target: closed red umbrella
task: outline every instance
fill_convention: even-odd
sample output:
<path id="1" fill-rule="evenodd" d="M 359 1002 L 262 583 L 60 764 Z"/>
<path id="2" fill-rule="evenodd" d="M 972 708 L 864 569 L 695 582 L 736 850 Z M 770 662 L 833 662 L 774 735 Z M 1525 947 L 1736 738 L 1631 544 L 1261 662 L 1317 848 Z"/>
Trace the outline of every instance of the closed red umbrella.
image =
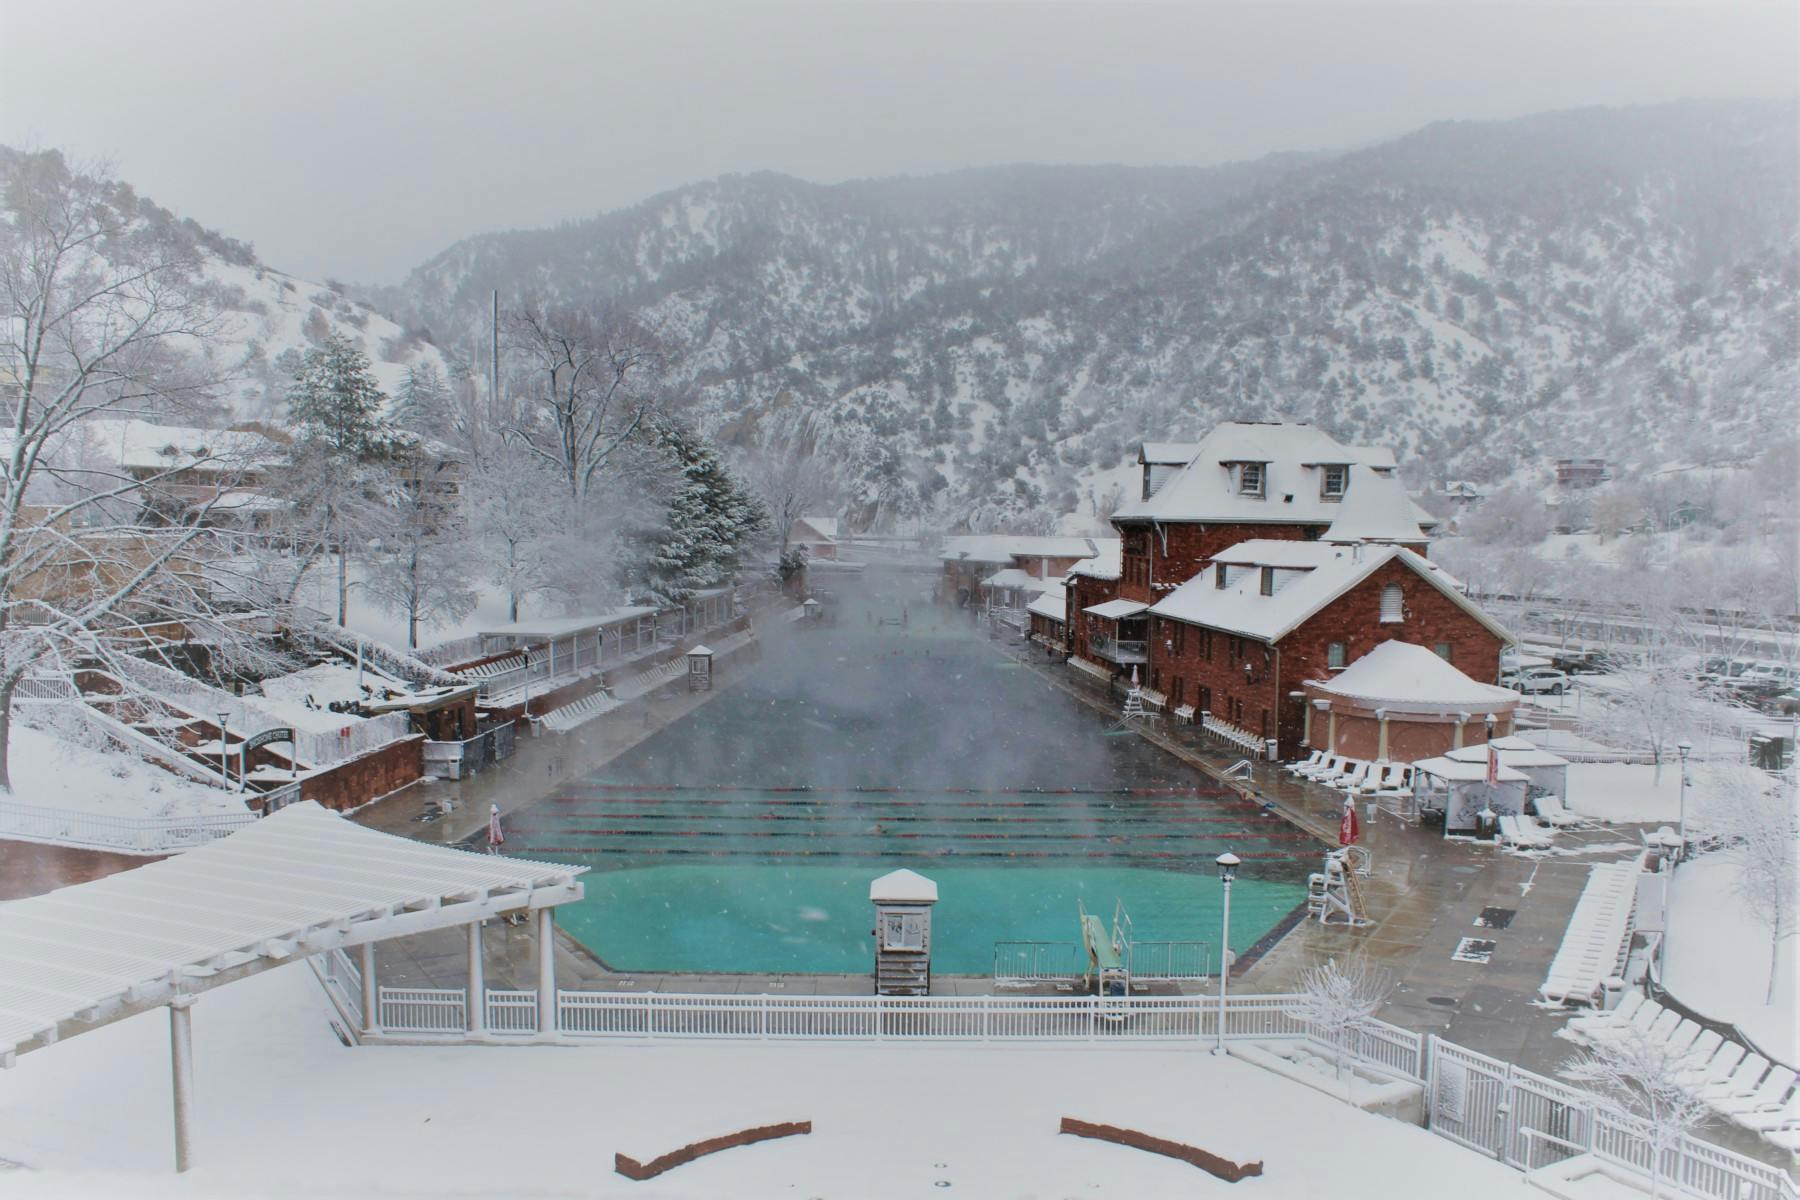
<path id="1" fill-rule="evenodd" d="M 1347 794 L 1339 830 L 1339 841 L 1342 846 L 1356 845 L 1360 835 L 1360 823 L 1355 811 L 1353 796 Z"/>
<path id="2" fill-rule="evenodd" d="M 491 808 L 487 834 L 489 853 L 498 853 L 505 840 L 500 821 L 500 814 L 497 804 L 492 804 Z"/>

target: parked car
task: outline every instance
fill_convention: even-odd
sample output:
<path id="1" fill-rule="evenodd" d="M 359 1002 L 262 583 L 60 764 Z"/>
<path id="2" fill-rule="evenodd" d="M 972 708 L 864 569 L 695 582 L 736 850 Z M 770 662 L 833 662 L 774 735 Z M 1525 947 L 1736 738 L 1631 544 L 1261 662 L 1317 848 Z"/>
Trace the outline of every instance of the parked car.
<path id="1" fill-rule="evenodd" d="M 1734 692 L 1752 700 L 1769 699 L 1800 685 L 1800 679 L 1794 669 L 1766 663 L 1753 663 L 1726 685 Z"/>
<path id="2" fill-rule="evenodd" d="M 1525 694 L 1544 694 L 1563 695 L 1570 687 L 1570 677 L 1562 671 L 1549 667 L 1533 667 L 1501 676 L 1500 685 Z"/>

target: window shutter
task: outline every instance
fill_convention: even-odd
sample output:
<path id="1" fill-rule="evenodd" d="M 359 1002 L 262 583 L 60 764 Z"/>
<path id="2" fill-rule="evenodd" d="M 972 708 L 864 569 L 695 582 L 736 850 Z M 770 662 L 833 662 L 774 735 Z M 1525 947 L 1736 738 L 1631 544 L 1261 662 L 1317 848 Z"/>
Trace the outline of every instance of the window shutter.
<path id="1" fill-rule="evenodd" d="M 1398 584 L 1389 584 L 1382 590 L 1380 605 L 1380 623 L 1401 623 L 1404 619 L 1403 591 Z"/>

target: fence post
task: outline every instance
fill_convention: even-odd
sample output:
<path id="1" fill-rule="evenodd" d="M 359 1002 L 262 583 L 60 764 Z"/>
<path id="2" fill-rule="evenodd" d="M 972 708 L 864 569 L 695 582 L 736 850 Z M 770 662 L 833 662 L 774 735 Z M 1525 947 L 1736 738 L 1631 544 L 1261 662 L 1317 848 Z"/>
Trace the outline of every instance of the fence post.
<path id="1" fill-rule="evenodd" d="M 981 1021 L 980 1025 L 981 1037 L 984 1042 L 991 1040 L 991 1008 L 993 997 L 988 995 L 980 997 L 981 1007 Z"/>

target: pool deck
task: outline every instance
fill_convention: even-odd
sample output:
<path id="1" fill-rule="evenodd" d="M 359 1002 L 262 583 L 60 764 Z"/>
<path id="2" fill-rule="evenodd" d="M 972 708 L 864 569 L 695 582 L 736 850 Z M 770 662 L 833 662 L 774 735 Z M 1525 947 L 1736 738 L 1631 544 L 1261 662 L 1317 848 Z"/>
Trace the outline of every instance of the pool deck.
<path id="1" fill-rule="evenodd" d="M 1301 921 L 1258 957 L 1233 970 L 1234 991 L 1276 991 L 1294 988 L 1302 971 L 1333 956 L 1363 956 L 1392 972 L 1397 986 L 1380 1016 L 1408 1028 L 1429 1031 L 1535 1070 L 1552 1072 L 1571 1055 L 1572 1044 L 1556 1036 L 1566 1017 L 1533 1003 L 1592 864 L 1632 854 L 1641 843 L 1638 826 L 1605 826 L 1558 835 L 1559 854 L 1528 857 L 1443 836 L 1384 812 L 1364 824 L 1363 843 L 1373 854 L 1373 869 L 1362 890 L 1373 924 L 1360 930 Z M 699 707 L 745 674 L 723 669 L 709 694 L 666 688 L 574 733 L 524 740 L 504 769 L 467 781 L 425 783 L 378 803 L 357 816 L 368 825 L 428 841 L 453 844 L 484 827 L 488 803 L 499 803 L 503 813 L 531 804 L 555 781 L 593 771 Z M 871 975 L 662 974 L 612 972 L 559 930 L 557 958 L 558 986 L 583 989 L 718 994 L 868 995 Z M 1138 730 L 1139 735 L 1190 765 L 1264 803 L 1327 845 L 1334 845 L 1343 796 L 1260 763 L 1246 780 L 1225 780 L 1223 770 L 1239 756 L 1219 753 L 1197 732 L 1156 722 Z M 394 986 L 463 986 L 464 942 L 451 932 L 385 944 L 379 974 Z M 992 642 L 991 652 L 1009 654 L 1042 678 L 1114 721 L 1119 705 L 1103 686 L 1027 644 Z M 485 933 L 490 987 L 533 986 L 536 944 L 528 930 L 492 922 Z M 937 994 L 972 995 L 997 991 L 989 976 L 938 976 L 933 981 Z M 1497 943 L 1488 963 L 1457 962 L 1451 956 L 1465 936 Z M 1506 929 L 1483 929 L 1474 922 L 1489 907 L 1514 911 Z M 457 805 L 449 816 L 427 824 L 416 819 L 444 795 Z M 1159 993 L 1212 991 L 1209 983 L 1157 986 Z"/>

